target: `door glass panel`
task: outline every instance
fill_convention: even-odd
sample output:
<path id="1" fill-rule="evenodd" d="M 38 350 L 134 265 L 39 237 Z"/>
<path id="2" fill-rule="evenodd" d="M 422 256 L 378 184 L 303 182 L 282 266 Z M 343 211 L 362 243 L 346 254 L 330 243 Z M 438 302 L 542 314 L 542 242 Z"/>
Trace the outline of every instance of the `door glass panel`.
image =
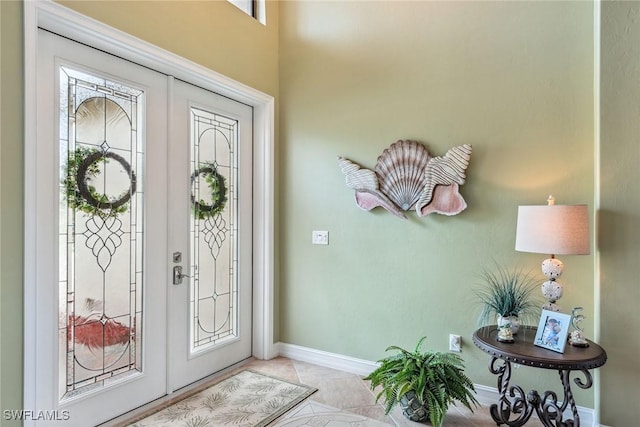
<path id="1" fill-rule="evenodd" d="M 190 319 L 191 353 L 203 351 L 238 338 L 238 319 L 237 246 L 235 241 L 237 234 L 237 168 L 235 154 L 238 122 L 234 120 L 196 108 L 191 108 L 191 211 L 190 236 L 191 260 Z"/>
<path id="2" fill-rule="evenodd" d="M 143 181 L 142 166 L 144 151 L 140 126 L 143 106 L 143 91 L 66 67 L 60 67 L 60 199 L 59 252 L 59 395 L 63 400 L 103 386 L 142 371 L 143 211 Z"/>

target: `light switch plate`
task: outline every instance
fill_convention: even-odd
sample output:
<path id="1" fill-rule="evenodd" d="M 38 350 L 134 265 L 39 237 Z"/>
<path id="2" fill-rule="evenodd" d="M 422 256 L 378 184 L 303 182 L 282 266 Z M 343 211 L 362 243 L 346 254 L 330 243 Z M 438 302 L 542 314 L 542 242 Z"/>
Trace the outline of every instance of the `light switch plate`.
<path id="1" fill-rule="evenodd" d="M 327 231 L 320 231 L 314 230 L 312 233 L 312 244 L 323 245 L 328 245 L 329 243 L 329 237 L 328 239 L 329 232 Z"/>
<path id="2" fill-rule="evenodd" d="M 461 335 L 451 334 L 449 336 L 449 350 L 452 351 L 457 352 L 461 352 Z"/>

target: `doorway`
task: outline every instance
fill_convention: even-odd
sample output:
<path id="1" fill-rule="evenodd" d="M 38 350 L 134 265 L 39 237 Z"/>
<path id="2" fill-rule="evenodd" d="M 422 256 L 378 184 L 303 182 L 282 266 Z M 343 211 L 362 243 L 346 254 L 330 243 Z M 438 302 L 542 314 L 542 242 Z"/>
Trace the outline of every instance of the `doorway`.
<path id="1" fill-rule="evenodd" d="M 234 116 L 233 108 L 227 111 L 207 102 L 213 99 L 217 101 L 228 101 L 227 97 L 212 93 L 205 88 L 213 86 L 211 76 L 203 76 L 186 67 L 177 67 L 182 71 L 175 73 L 178 77 L 169 77 L 164 73 L 155 72 L 143 67 L 127 77 L 117 78 L 127 66 L 120 65 L 112 69 L 84 56 L 81 61 L 53 61 L 52 69 L 65 64 L 66 76 L 76 81 L 82 81 L 84 72 L 91 78 L 93 71 L 98 71 L 99 78 L 116 84 L 118 92 L 127 96 L 139 97 L 146 109 L 142 113 L 166 118 L 157 126 L 150 126 L 150 118 L 144 131 L 137 127 L 134 131 L 143 133 L 147 145 L 143 145 L 144 150 L 130 149 L 134 155 L 124 156 L 122 147 L 109 145 L 108 139 L 106 146 L 93 145 L 94 151 L 78 158 L 86 165 L 104 164 L 109 168 L 98 171 L 99 176 L 114 176 L 117 171 L 121 179 L 102 187 L 94 187 L 98 195 L 107 195 L 108 210 L 128 209 L 130 219 L 128 225 L 134 224 L 137 230 L 154 227 L 165 228 L 171 231 L 163 235 L 154 233 L 140 234 L 140 239 L 121 238 L 135 234 L 127 231 L 121 216 L 128 212 L 118 212 L 113 215 L 94 216 L 90 223 L 79 221 L 80 226 L 71 228 L 75 230 L 70 239 L 86 252 L 95 253 L 93 263 L 102 284 L 96 288 L 102 289 L 103 299 L 93 297 L 89 291 L 75 295 L 72 300 L 76 307 L 81 307 L 77 314 L 71 314 L 77 318 L 94 319 L 93 323 L 68 322 L 74 331 L 70 338 L 58 339 L 62 331 L 67 331 L 68 327 L 60 328 L 60 317 L 68 319 L 68 315 L 60 316 L 58 310 L 60 304 L 56 304 L 55 309 L 41 316 L 37 313 L 43 306 L 41 297 L 44 289 L 53 295 L 52 301 L 64 301 L 64 305 L 69 305 L 69 299 L 47 285 L 52 279 L 42 272 L 60 270 L 58 261 L 50 261 L 41 250 L 41 246 L 53 248 L 59 261 L 63 253 L 60 235 L 55 233 L 40 233 L 43 229 L 43 215 L 34 215 L 45 206 L 59 206 L 67 202 L 59 196 L 66 192 L 66 184 L 59 173 L 61 166 L 69 166 L 59 161 L 63 151 L 50 145 L 42 152 L 35 138 L 29 138 L 29 127 L 27 123 L 27 134 L 26 151 L 35 155 L 35 165 L 27 163 L 27 174 L 32 173 L 37 177 L 34 182 L 26 182 L 26 188 L 27 210 L 27 235 L 25 243 L 27 255 L 33 254 L 34 263 L 25 267 L 25 407 L 52 408 L 74 407 L 79 411 L 74 405 L 83 405 L 94 397 L 106 393 L 102 398 L 109 402 L 109 414 L 107 419 L 117 415 L 113 409 L 120 401 L 127 405 L 133 405 L 134 401 L 126 396 L 135 396 L 147 401 L 170 392 L 211 372 L 211 361 L 205 362 L 205 370 L 191 369 L 196 372 L 192 378 L 185 374 L 190 367 L 178 374 L 171 374 L 171 368 L 179 365 L 182 358 L 187 365 L 211 355 L 226 351 L 233 356 L 216 356 L 213 360 L 222 360 L 222 365 L 232 363 L 235 354 L 242 354 L 242 358 L 253 355 L 259 358 L 268 358 L 274 355 L 272 332 L 272 281 L 271 277 L 272 255 L 272 189 L 266 187 L 272 182 L 272 136 L 270 120 L 272 116 L 272 99 L 254 91 L 244 95 L 251 107 L 239 104 L 250 111 L 244 117 Z M 60 342 L 69 343 L 81 338 L 83 330 L 87 331 L 97 326 L 103 329 L 102 338 L 87 342 L 93 346 L 105 347 L 110 336 L 104 333 L 108 326 L 124 326 L 128 328 L 128 334 L 115 335 L 117 342 L 129 345 L 128 362 L 123 364 L 123 352 L 106 354 L 113 358 L 103 357 L 106 353 L 102 351 L 100 371 L 108 364 L 117 368 L 116 374 L 106 372 L 102 375 L 90 375 L 80 372 L 87 366 L 76 366 L 70 369 L 82 374 L 79 389 L 84 388 L 86 382 L 96 380 L 102 383 L 87 394 L 61 393 L 60 379 L 43 380 L 49 367 L 59 372 L 60 350 Z M 205 306 L 216 306 L 217 313 L 223 313 L 220 308 L 221 300 L 233 298 L 234 291 L 227 292 L 221 287 L 216 288 L 221 282 L 219 276 L 194 261 L 195 257 L 202 255 L 204 251 L 195 247 L 193 241 L 203 241 L 210 254 L 213 250 L 208 244 L 216 239 L 211 238 L 222 230 L 235 234 L 249 242 L 251 263 L 248 272 L 241 273 L 241 268 L 228 276 L 240 281 L 248 279 L 253 289 L 238 288 L 235 293 L 238 298 L 244 298 L 244 302 L 253 308 L 253 319 L 242 314 L 240 309 L 235 315 L 233 311 L 241 306 L 227 303 L 228 315 L 220 319 L 201 310 Z M 183 148 L 182 154 L 160 149 L 163 144 L 171 151 L 181 146 L 167 141 L 186 128 L 193 130 L 194 122 L 188 122 L 192 119 L 201 124 L 217 114 L 219 118 L 214 120 L 229 128 L 233 127 L 234 120 L 241 124 L 247 118 L 254 123 L 247 129 L 237 128 L 237 137 L 248 134 L 254 136 L 253 145 L 249 144 L 248 151 L 254 153 L 254 159 L 248 170 L 254 172 L 254 177 L 242 177 L 242 171 L 235 176 L 225 174 L 231 163 L 225 165 L 222 159 L 224 153 L 205 147 L 216 138 L 204 139 L 197 143 L 202 145 L 200 152 L 205 157 L 194 157 L 195 151 L 188 146 L 195 142 L 189 141 Z M 243 182 L 253 184 L 253 194 L 249 199 L 254 209 L 235 208 L 235 212 L 254 212 L 242 218 L 241 214 L 236 221 L 236 226 L 214 228 L 194 225 L 194 204 L 200 207 L 200 214 L 215 205 L 216 198 L 199 197 L 209 191 L 208 197 L 223 187 L 227 190 L 239 190 Z M 117 257 L 127 258 L 134 263 L 140 260 L 146 265 L 141 274 L 135 266 L 129 285 L 129 295 L 140 289 L 147 293 L 148 299 L 136 306 L 138 297 L 131 297 L 129 307 L 132 308 L 127 315 L 116 315 L 106 297 L 113 297 L 112 286 L 104 285 Z M 39 5 L 25 4 L 27 21 L 29 17 L 28 8 L 38 7 L 38 24 L 44 27 L 55 27 L 61 18 L 55 14 L 66 14 L 55 5 Z M 101 106 L 88 95 L 81 111 L 86 117 L 98 112 L 112 117 L 114 110 L 117 119 L 120 101 L 106 102 Z M 241 264 L 243 244 L 247 248 L 246 242 L 225 248 L 216 246 L 214 262 L 222 262 L 221 252 L 228 254 L 238 253 L 236 262 Z M 176 328 L 194 313 L 198 313 L 201 329 L 171 333 L 171 328 Z M 195 292 L 190 283 L 197 281 L 202 282 L 204 277 L 215 277 L 216 284 L 205 285 L 198 300 L 190 298 Z M 43 176 L 49 180 L 49 188 L 53 182 L 57 186 L 58 194 L 43 195 L 38 184 Z M 172 336 L 189 337 L 185 341 L 189 350 L 181 350 L 183 354 L 171 353 L 174 349 L 182 347 L 170 344 Z M 182 314 L 170 310 L 174 301 L 184 299 L 181 294 L 189 295 L 189 303 Z M 48 84 L 40 84 L 36 90 L 39 100 L 42 93 L 57 87 L 62 79 L 54 80 L 52 76 Z M 206 100 L 199 99 L 190 95 L 183 98 L 181 106 L 172 95 L 189 90 L 200 92 Z M 173 119 L 179 109 L 189 117 L 180 131 L 176 120 L 165 120 L 169 113 Z M 41 349 L 56 348 L 57 362 L 50 362 L 51 357 L 43 359 Z M 175 236 L 180 227 L 188 229 L 191 237 L 182 236 L 183 242 L 170 237 L 171 233 Z M 63 396 L 63 400 L 42 406 L 49 394 Z M 173 286 L 175 267 L 181 267 L 182 282 Z M 254 231 L 253 235 L 240 232 L 238 226 L 244 221 Z M 188 207 L 177 214 L 167 207 L 177 207 L 181 198 Z M 76 19 L 71 26 L 60 26 L 59 32 L 74 31 L 74 26 L 81 22 Z M 225 208 L 242 201 L 242 190 L 236 200 L 233 195 Z M 122 187 L 128 192 L 127 201 L 116 207 L 122 196 Z M 151 292 L 154 286 L 158 287 L 157 282 L 166 284 L 163 292 Z M 149 260 L 163 258 L 164 266 L 153 265 Z M 235 339 L 242 334 L 243 328 L 249 331 L 249 339 Z M 78 268 L 79 263 L 85 266 L 90 264 L 73 257 L 72 263 Z M 242 341 L 243 351 L 231 350 L 237 341 Z M 122 221 L 123 225 L 115 228 L 115 233 L 107 230 L 114 227 L 108 224 Z M 112 243 L 119 239 L 129 243 L 112 248 Z M 82 360 L 82 352 L 77 352 L 68 360 Z M 187 170 L 186 177 L 175 179 L 180 169 Z M 134 209 L 137 213 L 146 212 L 141 222 L 133 213 Z M 121 391 L 133 384 L 137 384 L 129 394 Z M 100 197 L 93 197 L 93 203 L 102 208 Z M 128 257 L 122 257 L 122 248 L 128 245 Z M 60 137 L 52 133 L 47 134 L 57 143 Z M 162 328 L 170 332 L 164 336 L 156 331 Z M 37 189 L 37 198 L 32 196 L 28 189 Z M 164 206 L 166 219 L 154 213 L 162 211 Z M 67 148 L 67 154 L 72 153 L 74 159 L 77 150 Z M 224 132 L 220 129 L 203 134 L 220 134 Z M 87 184 L 84 196 L 93 194 Z M 221 212 L 217 211 L 200 221 L 205 221 Z M 58 160 L 57 166 L 48 164 L 53 158 Z M 43 339 L 42 331 L 54 332 Z M 81 412 L 75 412 L 75 419 L 82 419 Z M 58 133 L 58 124 L 48 123 Z M 91 86 L 84 83 L 94 84 L 89 77 L 89 82 L 84 81 L 81 86 Z M 202 232 L 193 238 L 193 229 Z M 52 25 L 46 20 L 55 15 Z M 32 40 L 32 44 L 39 45 L 41 40 Z M 187 84 L 186 80 L 195 81 L 197 85 Z M 156 325 L 148 319 L 160 319 Z M 150 383 L 143 384 L 149 378 L 156 378 Z M 73 256 L 78 256 L 80 251 L 74 249 Z M 142 392 L 138 396 L 135 387 L 139 387 Z M 87 167 L 84 171 L 86 177 L 91 168 Z M 236 86 L 231 92 L 241 93 Z M 220 240 L 219 235 L 217 242 L 227 242 L 226 238 Z M 83 61 L 89 62 L 89 66 L 82 66 Z M 132 240 L 136 240 L 136 247 L 131 246 Z M 239 158 L 247 157 L 238 151 Z M 97 162 L 90 162 L 92 154 Z M 182 258 L 173 258 L 179 252 Z M 233 264 L 233 255 L 227 255 Z M 56 282 L 60 281 L 60 275 L 56 275 Z M 136 373 L 144 372 L 136 379 Z M 234 139 L 227 136 L 222 138 L 228 140 Z M 96 275 L 85 273 L 89 278 Z M 210 153 L 213 158 L 204 158 Z M 166 102 L 155 102 L 164 98 Z M 164 163 L 171 167 L 160 167 Z M 105 87 L 96 89 L 104 92 Z M 109 30 L 97 29 L 103 33 Z M 142 160 L 134 160 L 137 155 Z M 172 250 L 169 245 L 177 245 Z M 195 326 L 199 322 L 189 322 Z M 97 413 L 90 411 L 91 417 Z M 143 398 L 146 392 L 152 393 Z M 137 120 L 141 119 L 136 111 Z M 39 127 L 42 120 L 38 117 Z M 60 59 L 66 55 L 57 55 Z M 61 221 L 55 221 L 57 227 Z M 112 359 L 118 359 L 115 365 Z M 182 220 L 175 218 L 182 215 Z M 30 39 L 26 37 L 27 46 Z M 114 276 L 122 275 L 120 271 Z M 213 325 L 216 320 L 219 326 Z M 140 67 L 131 63 L 132 67 Z M 146 72 L 150 75 L 142 77 Z M 137 358 L 140 363 L 135 365 Z M 90 242 L 89 248 L 85 242 Z M 29 61 L 27 57 L 27 70 Z"/>
<path id="2" fill-rule="evenodd" d="M 38 104 L 38 198 L 58 206 L 38 219 L 39 235 L 57 236 L 50 245 L 45 236 L 39 242 L 37 258 L 54 261 L 41 265 L 37 272 L 40 289 L 37 296 L 37 341 L 41 343 L 39 366 L 51 367 L 39 374 L 39 385 L 46 390 L 58 390 L 53 397 L 45 392 L 37 407 L 54 407 L 68 411 L 71 421 L 98 423 L 200 379 L 251 356 L 252 152 L 251 148 L 252 110 L 246 105 L 42 30 L 39 32 Z M 51 319 L 58 318 L 55 331 Z"/>

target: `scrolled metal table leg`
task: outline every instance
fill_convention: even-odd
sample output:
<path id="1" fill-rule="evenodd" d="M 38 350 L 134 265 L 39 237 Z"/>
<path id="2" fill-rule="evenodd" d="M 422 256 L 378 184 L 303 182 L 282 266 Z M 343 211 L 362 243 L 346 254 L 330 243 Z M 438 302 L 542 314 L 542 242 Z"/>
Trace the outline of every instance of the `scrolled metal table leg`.
<path id="1" fill-rule="evenodd" d="M 536 411 L 541 421 L 545 426 L 552 427 L 580 427 L 580 418 L 571 388 L 570 375 L 572 370 L 558 370 L 563 387 L 564 395 L 562 405 L 558 405 L 558 401 L 556 393 L 551 391 L 546 391 L 539 403 L 535 405 Z M 580 371 L 585 375 L 586 383 L 576 377 L 574 381 L 580 388 L 587 389 L 591 387 L 593 383 L 591 374 L 588 370 L 584 369 Z M 563 414 L 567 407 L 571 407 L 572 419 L 563 420 Z"/>
<path id="2" fill-rule="evenodd" d="M 528 421 L 532 414 L 534 407 L 529 404 L 522 388 L 517 385 L 509 386 L 509 382 L 511 378 L 511 363 L 492 356 L 489 366 L 489 371 L 498 376 L 497 382 L 498 390 L 500 395 L 498 404 L 491 405 L 490 410 L 490 414 L 492 418 L 498 425 L 505 424 L 511 427 L 519 427 L 523 425 Z M 496 364 L 499 359 L 503 362 L 500 366 Z M 512 415 L 516 416 L 515 419 L 510 419 Z"/>
<path id="3" fill-rule="evenodd" d="M 586 369 L 581 369 L 580 371 L 585 375 L 586 383 L 583 383 L 580 378 L 575 378 L 574 381 L 579 387 L 583 389 L 587 389 L 591 387 L 593 385 L 593 381 L 591 373 Z M 568 379 L 567 377 L 567 381 L 568 383 Z"/>
<path id="4" fill-rule="evenodd" d="M 545 427 L 560 427 L 562 420 L 562 414 L 566 405 L 565 401 L 561 406 L 558 403 L 557 393 L 551 391 L 545 391 L 535 408 L 539 418 Z"/>

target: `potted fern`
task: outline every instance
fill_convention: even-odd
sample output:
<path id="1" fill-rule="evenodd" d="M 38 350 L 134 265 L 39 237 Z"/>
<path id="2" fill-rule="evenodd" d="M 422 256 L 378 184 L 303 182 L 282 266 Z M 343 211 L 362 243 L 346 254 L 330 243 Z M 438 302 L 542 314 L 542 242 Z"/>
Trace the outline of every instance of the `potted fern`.
<path id="1" fill-rule="evenodd" d="M 528 321 L 536 318 L 539 314 L 541 303 L 531 295 L 537 287 L 537 280 L 529 273 L 525 273 L 521 270 L 511 270 L 496 263 L 495 271 L 485 270 L 482 275 L 484 283 L 482 287 L 474 291 L 483 306 L 478 319 L 478 324 L 483 325 L 489 324 L 497 315 L 496 322 L 500 328 L 509 327 L 512 333 L 516 333 L 522 321 Z"/>
<path id="2" fill-rule="evenodd" d="M 477 406 L 478 402 L 474 396 L 475 391 L 472 381 L 465 375 L 462 359 L 456 354 L 420 350 L 425 337 L 419 340 L 414 352 L 411 352 L 397 346 L 389 346 L 386 351 L 394 350 L 399 353 L 379 360 L 380 366 L 364 379 L 371 381 L 370 385 L 372 390 L 379 386 L 383 387 L 376 397 L 376 402 L 384 395 L 386 415 L 399 403 L 404 415 L 412 421 L 421 422 L 428 420 L 435 427 L 441 426 L 450 403 L 460 402 L 473 411 L 472 405 Z"/>

